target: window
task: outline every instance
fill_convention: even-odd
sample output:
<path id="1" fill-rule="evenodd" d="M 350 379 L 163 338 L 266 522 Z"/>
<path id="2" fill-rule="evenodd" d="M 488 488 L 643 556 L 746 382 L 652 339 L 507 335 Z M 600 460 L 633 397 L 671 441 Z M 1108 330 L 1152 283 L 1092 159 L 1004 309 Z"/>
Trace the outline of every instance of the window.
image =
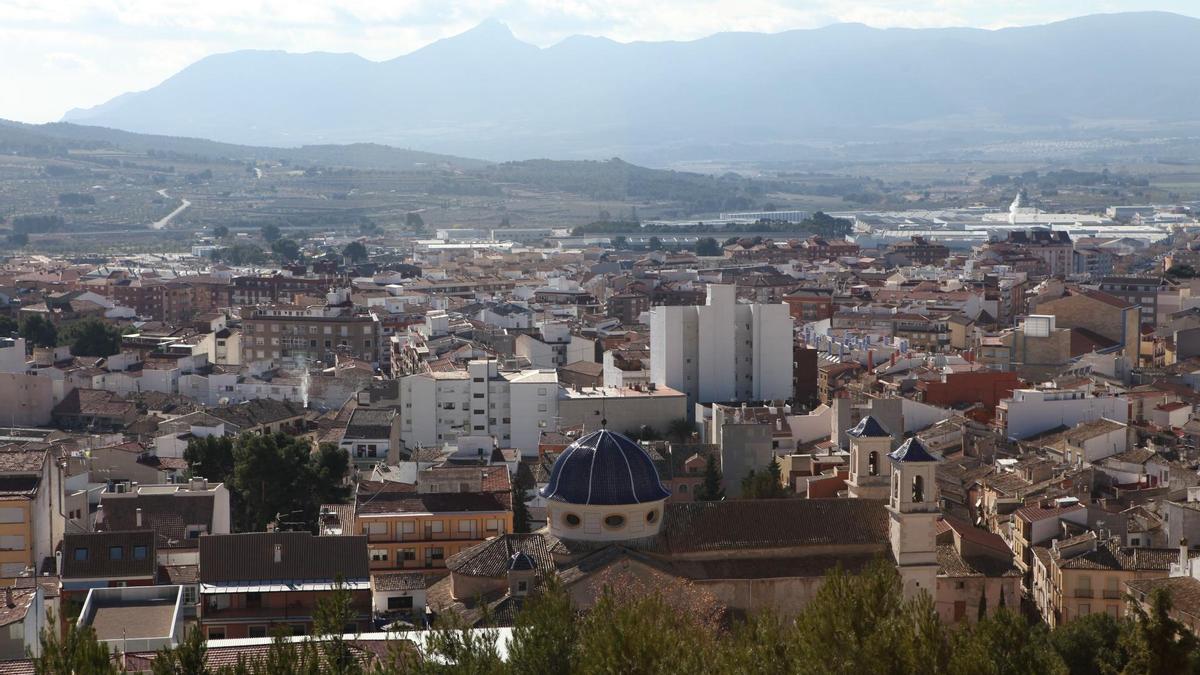
<path id="1" fill-rule="evenodd" d="M 538 390 L 538 395 L 541 396 L 545 396 L 547 393 L 547 389 L 544 387 L 539 387 Z"/>
<path id="2" fill-rule="evenodd" d="M 687 494 L 688 492 L 688 486 L 685 482 L 684 484 L 680 484 L 679 489 L 680 493 L 683 494 Z"/>
<path id="3" fill-rule="evenodd" d="M 605 517 L 604 520 L 604 525 L 608 528 L 617 529 L 623 527 L 625 523 L 625 517 L 618 514 L 613 514 Z"/>
<path id="4" fill-rule="evenodd" d="M 74 548 L 74 560 L 79 561 L 88 561 L 88 548 Z"/>
<path id="5" fill-rule="evenodd" d="M 401 610 L 409 610 L 413 608 L 413 598 L 410 596 L 395 596 L 387 598 L 387 609 L 392 611 Z"/>
<path id="6" fill-rule="evenodd" d="M 0 550 L 17 551 L 26 549 L 26 538 L 22 535 L 6 535 L 4 536 L 0 536 Z"/>
<path id="7" fill-rule="evenodd" d="M 879 457 L 877 451 L 871 451 L 868 456 L 868 476 L 875 476 L 879 475 Z"/>
<path id="8" fill-rule="evenodd" d="M 262 595 L 258 592 L 248 592 L 245 596 L 245 606 L 252 609 L 261 608 L 262 606 Z"/>
<path id="9" fill-rule="evenodd" d="M 919 475 L 914 477 L 912 483 L 912 503 L 919 503 L 923 502 L 924 492 L 923 477 Z"/>
<path id="10" fill-rule="evenodd" d="M 440 547 L 435 547 L 428 549 L 431 559 L 436 560 L 440 560 L 444 558 L 444 550 Z"/>
<path id="11" fill-rule="evenodd" d="M 405 534 L 410 534 L 415 533 L 415 523 L 411 521 L 403 521 L 401 524 L 401 532 Z"/>
<path id="12" fill-rule="evenodd" d="M 473 398 L 480 399 L 484 398 L 484 394 L 482 393 L 475 393 L 474 395 L 473 393 Z"/>
<path id="13" fill-rule="evenodd" d="M 261 638 L 267 636 L 266 626 L 262 625 L 253 625 L 248 627 L 248 638 Z"/>
<path id="14" fill-rule="evenodd" d="M 458 523 L 458 529 L 460 533 L 469 533 L 473 531 L 473 527 L 474 523 L 471 521 L 465 520 Z"/>
<path id="15" fill-rule="evenodd" d="M 647 513 L 646 518 L 647 523 L 653 524 L 657 521 L 658 517 L 658 510 L 652 510 Z"/>
<path id="16" fill-rule="evenodd" d="M 443 522 L 439 520 L 440 521 L 431 521 L 429 524 L 429 530 L 434 533 L 443 533 Z"/>
<path id="17" fill-rule="evenodd" d="M 407 561 L 414 561 L 416 557 L 416 550 L 413 548 L 405 548 L 403 549 L 399 549 L 399 554 L 402 560 Z"/>
<path id="18" fill-rule="evenodd" d="M 385 549 L 370 549 L 370 560 L 376 562 L 386 562 L 388 559 L 388 551 Z"/>
<path id="19" fill-rule="evenodd" d="M 137 545 L 132 548 L 133 560 L 145 560 L 147 557 L 148 551 L 146 546 L 141 545 Z"/>
<path id="20" fill-rule="evenodd" d="M 0 508 L 0 523 L 24 523 L 25 517 L 23 509 L 17 508 Z"/>
<path id="21" fill-rule="evenodd" d="M 363 534 L 368 535 L 386 534 L 388 530 L 387 523 L 367 523 L 362 526 L 362 530 Z"/>
<path id="22" fill-rule="evenodd" d="M 544 404 L 538 404 L 538 412 L 546 412 L 548 411 L 547 404 L 542 403 Z"/>
<path id="23" fill-rule="evenodd" d="M 579 516 L 573 513 L 568 513 L 563 516 L 563 521 L 565 525 L 572 528 L 577 527 L 581 524 L 581 520 Z"/>
<path id="24" fill-rule="evenodd" d="M 223 626 L 210 626 L 206 628 L 207 639 L 212 640 L 216 640 L 225 639 L 226 633 Z"/>

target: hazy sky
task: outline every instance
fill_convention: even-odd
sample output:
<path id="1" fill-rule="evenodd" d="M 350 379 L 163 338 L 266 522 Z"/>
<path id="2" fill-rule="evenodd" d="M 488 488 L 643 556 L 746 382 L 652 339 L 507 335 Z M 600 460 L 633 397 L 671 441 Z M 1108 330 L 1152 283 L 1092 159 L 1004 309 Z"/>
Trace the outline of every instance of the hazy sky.
<path id="1" fill-rule="evenodd" d="M 438 39 L 459 33 L 492 16 L 507 23 L 519 38 L 545 47 L 571 34 L 603 35 L 619 41 L 691 39 L 726 30 L 774 32 L 796 28 L 812 28 L 838 22 L 859 22 L 878 27 L 972 26 L 990 28 L 1041 23 L 1090 13 L 1155 9 L 1200 16 L 1200 2 L 1189 0 L 384 0 L 0 0 L 0 118 L 37 122 L 57 120 L 68 108 L 92 106 L 127 91 L 148 89 L 204 55 L 240 49 L 354 52 L 377 61 L 399 56 Z"/>

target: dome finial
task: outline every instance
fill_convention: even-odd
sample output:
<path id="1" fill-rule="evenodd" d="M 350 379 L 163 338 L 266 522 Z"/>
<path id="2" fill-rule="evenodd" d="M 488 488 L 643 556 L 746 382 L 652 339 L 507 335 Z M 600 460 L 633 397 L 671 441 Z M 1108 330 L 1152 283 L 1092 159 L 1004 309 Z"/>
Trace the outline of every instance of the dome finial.
<path id="1" fill-rule="evenodd" d="M 602 428 L 606 428 L 607 426 L 607 419 L 603 417 L 600 423 Z"/>

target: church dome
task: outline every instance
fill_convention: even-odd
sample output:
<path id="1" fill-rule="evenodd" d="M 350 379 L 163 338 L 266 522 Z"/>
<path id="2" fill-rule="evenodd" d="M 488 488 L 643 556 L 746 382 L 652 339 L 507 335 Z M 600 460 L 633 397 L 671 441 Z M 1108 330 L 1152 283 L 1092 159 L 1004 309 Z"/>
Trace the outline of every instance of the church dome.
<path id="1" fill-rule="evenodd" d="M 638 444 L 621 434 L 602 429 L 581 437 L 565 449 L 553 466 L 548 484 L 540 491 L 541 496 L 553 502 L 581 505 L 630 505 L 665 500 L 670 494 L 661 482 L 656 468 L 649 454 Z"/>

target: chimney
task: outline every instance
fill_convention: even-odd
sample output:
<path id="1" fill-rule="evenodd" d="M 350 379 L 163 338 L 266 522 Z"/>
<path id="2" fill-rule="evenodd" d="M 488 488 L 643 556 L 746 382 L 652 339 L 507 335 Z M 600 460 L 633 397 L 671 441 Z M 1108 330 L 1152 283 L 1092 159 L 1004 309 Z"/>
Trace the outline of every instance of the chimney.
<path id="1" fill-rule="evenodd" d="M 1186 537 L 1180 539 L 1179 546 L 1179 560 L 1178 560 L 1180 575 L 1186 575 L 1189 573 L 1188 566 L 1189 559 L 1188 550 L 1188 542 Z"/>
<path id="2" fill-rule="evenodd" d="M 282 548 L 281 544 L 274 544 L 274 562 L 278 564 L 282 562 Z"/>
<path id="3" fill-rule="evenodd" d="M 139 507 L 135 509 L 136 528 L 143 528 L 143 516 L 142 508 Z"/>

